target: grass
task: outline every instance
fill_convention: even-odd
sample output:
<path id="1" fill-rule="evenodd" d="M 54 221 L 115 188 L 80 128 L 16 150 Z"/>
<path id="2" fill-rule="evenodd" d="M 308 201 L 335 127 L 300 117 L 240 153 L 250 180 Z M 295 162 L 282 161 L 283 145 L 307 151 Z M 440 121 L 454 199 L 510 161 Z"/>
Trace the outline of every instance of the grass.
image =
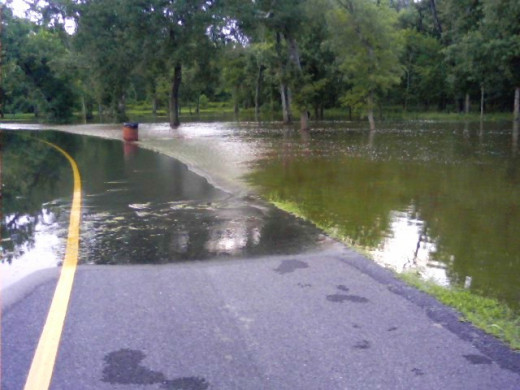
<path id="1" fill-rule="evenodd" d="M 423 120 L 456 122 L 461 121 L 480 121 L 480 113 L 474 112 L 467 114 L 452 112 L 424 111 L 410 111 L 404 112 L 401 107 L 392 106 L 383 108 L 383 121 L 408 120 Z M 180 114 L 185 117 L 200 117 L 225 115 L 227 117 L 234 114 L 233 104 L 230 102 L 209 102 L 200 108 L 200 112 L 196 114 L 195 109 L 195 105 L 182 105 Z M 142 118 L 149 119 L 153 118 L 152 111 L 152 105 L 148 102 L 140 102 L 127 105 L 127 114 L 129 118 Z M 367 119 L 359 115 L 359 113 L 354 113 L 350 116 L 347 108 L 332 108 L 325 110 L 324 114 L 325 120 L 349 120 L 351 116 L 353 121 L 364 121 Z M 31 113 L 19 113 L 13 114 L 7 113 L 2 121 L 38 122 L 40 120 Z M 513 117 L 512 113 L 502 112 L 496 113 L 487 113 L 484 117 L 484 121 L 511 121 Z M 281 112 L 273 112 L 263 109 L 261 115 L 262 120 L 272 120 L 274 117 L 281 121 Z M 254 108 L 240 109 L 239 117 L 254 120 Z M 168 113 L 166 107 L 161 106 L 157 111 L 156 116 L 162 118 L 168 118 Z M 76 120 L 80 120 L 82 114 L 78 111 L 75 115 Z M 96 110 L 92 117 L 99 118 Z M 375 114 L 377 120 L 380 115 L 376 110 Z"/>
<path id="2" fill-rule="evenodd" d="M 520 317 L 506 305 L 494 299 L 480 296 L 462 288 L 446 288 L 439 286 L 432 282 L 423 280 L 416 273 L 406 273 L 398 276 L 403 280 L 409 284 L 435 297 L 441 302 L 449 306 L 454 308 L 460 312 L 463 320 L 469 321 L 477 327 L 507 343 L 513 350 L 520 350 Z"/>
<path id="3" fill-rule="evenodd" d="M 35 118 L 34 114 L 32 113 L 17 113 L 13 114 L 7 113 L 5 115 L 1 120 L 7 122 L 7 121 L 12 122 L 26 122 L 28 121 L 33 122 L 37 122 L 39 118 Z"/>
<path id="4" fill-rule="evenodd" d="M 494 299 L 480 296 L 468 290 L 454 287 L 446 288 L 438 285 L 431 281 L 422 280 L 416 273 L 405 273 L 396 275 L 407 283 L 435 297 L 445 305 L 455 308 L 461 315 L 461 320 L 470 322 L 477 327 L 508 344 L 512 349 L 520 351 L 520 316 L 504 304 Z M 267 200 L 277 207 L 298 217 L 305 218 L 304 214 L 297 203 L 284 201 L 274 197 Z M 352 244 L 348 238 L 341 236 L 333 226 L 324 226 L 318 223 L 317 226 L 332 237 L 352 246 Z M 359 247 L 354 245 L 354 249 L 370 259 L 370 255 L 366 248 Z"/>

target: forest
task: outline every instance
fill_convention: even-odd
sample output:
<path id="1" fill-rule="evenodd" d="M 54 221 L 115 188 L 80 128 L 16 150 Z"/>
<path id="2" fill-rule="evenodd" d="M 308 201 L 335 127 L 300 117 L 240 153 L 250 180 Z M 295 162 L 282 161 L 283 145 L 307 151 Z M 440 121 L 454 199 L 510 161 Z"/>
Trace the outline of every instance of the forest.
<path id="1" fill-rule="evenodd" d="M 368 120 L 372 129 L 382 110 L 399 112 L 430 111 L 466 113 L 509 112 L 519 121 L 520 100 L 520 2 L 515 0 L 98 0 L 27 0 L 30 7 L 24 18 L 15 16 L 9 2 L 1 6 L 1 51 L 0 116 L 28 113 L 36 119 L 48 121 L 94 120 L 118 122 L 128 120 L 128 106 L 144 106 L 151 116 L 164 111 L 172 127 L 180 125 L 180 107 L 196 113 L 210 102 L 238 113 L 247 109 L 257 118 L 266 113 L 278 112 L 284 122 L 299 121 L 303 129 L 307 128 L 309 119 L 323 119 L 325 110 L 340 109 L 349 118 Z"/>

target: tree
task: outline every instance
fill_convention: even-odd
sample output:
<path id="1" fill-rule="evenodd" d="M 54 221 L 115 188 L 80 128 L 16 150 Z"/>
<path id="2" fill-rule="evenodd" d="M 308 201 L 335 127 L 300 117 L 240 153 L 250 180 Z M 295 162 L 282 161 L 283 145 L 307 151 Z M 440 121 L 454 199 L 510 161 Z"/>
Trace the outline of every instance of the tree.
<path id="1" fill-rule="evenodd" d="M 377 98 L 383 95 L 393 86 L 399 83 L 403 69 L 399 61 L 399 57 L 403 46 L 402 38 L 396 27 L 397 19 L 396 11 L 388 7 L 385 2 L 360 0 L 336 0 L 328 14 L 328 23 L 331 33 L 330 44 L 332 49 L 336 54 L 340 69 L 344 72 L 346 80 L 352 84 L 352 88 L 343 96 L 344 105 L 352 106 L 366 111 L 371 130 L 375 129 L 373 110 Z"/>
<path id="2" fill-rule="evenodd" d="M 69 120 L 72 116 L 74 107 L 75 97 L 71 84 L 71 72 L 65 60 L 68 54 L 68 50 L 64 41 L 65 37 L 58 31 L 39 26 L 27 20 L 14 17 L 9 9 L 4 9 L 2 23 L 6 29 L 3 39 L 4 51 L 2 55 L 2 78 L 6 81 L 2 81 L 2 94 L 5 98 L 6 108 L 12 111 L 22 110 L 34 112 L 36 116 L 54 121 Z"/>
<path id="3" fill-rule="evenodd" d="M 518 22 L 520 19 L 520 3 L 515 0 L 482 0 L 483 4 L 483 14 L 482 31 L 483 35 L 486 39 L 487 59 L 498 59 L 496 66 L 497 73 L 502 74 L 508 87 L 514 91 L 514 100 L 513 109 L 515 121 L 520 121 L 520 25 Z"/>
<path id="4" fill-rule="evenodd" d="M 77 31 L 74 37 L 75 47 L 93 77 L 89 80 L 92 84 L 90 87 L 98 103 L 100 114 L 103 105 L 109 105 L 113 118 L 117 121 L 127 120 L 126 109 L 126 89 L 138 55 L 138 48 L 133 41 L 129 39 L 128 28 L 130 22 L 125 2 L 121 0 L 90 0 L 77 5 Z"/>
<path id="5" fill-rule="evenodd" d="M 427 111 L 431 105 L 435 103 L 441 108 L 443 108 L 447 89 L 446 78 L 446 67 L 444 59 L 443 47 L 437 38 L 423 34 L 412 28 L 404 29 L 405 48 L 401 60 L 405 70 L 399 93 L 405 111 L 412 105 L 418 105 L 422 103 Z"/>

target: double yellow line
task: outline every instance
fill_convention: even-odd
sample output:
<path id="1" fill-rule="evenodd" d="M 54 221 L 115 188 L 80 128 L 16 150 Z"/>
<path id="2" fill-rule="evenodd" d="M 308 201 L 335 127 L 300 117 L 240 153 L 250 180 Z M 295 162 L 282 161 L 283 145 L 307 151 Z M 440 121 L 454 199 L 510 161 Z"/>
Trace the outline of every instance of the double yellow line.
<path id="1" fill-rule="evenodd" d="M 34 356 L 24 389 L 29 390 L 41 390 L 48 389 L 50 385 L 69 302 L 79 254 L 79 237 L 81 213 L 81 182 L 79 170 L 75 161 L 65 150 L 54 144 L 45 141 L 41 141 L 57 150 L 67 158 L 72 168 L 74 181 L 73 196 L 65 256 L 60 275 L 46 321 Z"/>

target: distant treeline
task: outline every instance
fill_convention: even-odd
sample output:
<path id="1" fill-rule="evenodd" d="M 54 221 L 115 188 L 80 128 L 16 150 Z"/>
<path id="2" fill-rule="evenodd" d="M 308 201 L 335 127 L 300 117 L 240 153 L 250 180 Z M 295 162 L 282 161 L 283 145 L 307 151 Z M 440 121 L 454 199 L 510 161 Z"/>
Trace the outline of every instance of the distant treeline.
<path id="1" fill-rule="evenodd" d="M 196 111 L 202 102 L 232 102 L 235 112 L 248 107 L 258 115 L 264 112 L 281 111 L 285 122 L 300 120 L 302 128 L 306 128 L 309 116 L 322 119 L 324 109 L 344 107 L 345 111 L 366 117 L 374 127 L 374 110 L 390 104 L 403 110 L 476 111 L 515 111 L 518 120 L 520 92 L 520 0 L 144 0 L 34 0 L 27 18 L 15 17 L 8 5 L 2 5 L 0 107 L 2 116 L 6 113 L 31 113 L 45 120 L 69 120 L 78 111 L 86 121 L 95 112 L 104 120 L 127 120 L 126 107 L 128 103 L 149 103 L 150 114 L 166 108 L 172 126 L 179 125 L 179 105 L 191 105 Z"/>

